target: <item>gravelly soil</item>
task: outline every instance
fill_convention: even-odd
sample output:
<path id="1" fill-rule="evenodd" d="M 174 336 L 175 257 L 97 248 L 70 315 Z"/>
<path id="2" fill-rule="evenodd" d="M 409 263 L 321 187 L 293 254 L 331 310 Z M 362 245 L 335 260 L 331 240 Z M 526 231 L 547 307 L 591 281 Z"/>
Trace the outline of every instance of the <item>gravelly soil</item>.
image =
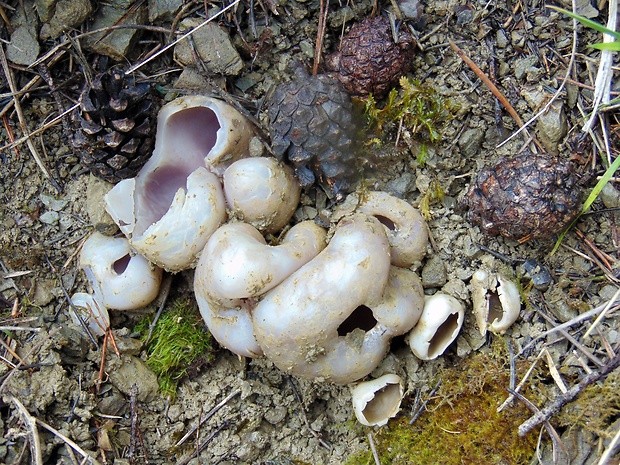
<path id="1" fill-rule="evenodd" d="M 158 301 L 139 312 L 113 312 L 111 324 L 122 356 L 119 360 L 109 346 L 102 384 L 97 390 L 102 341 L 95 347 L 70 320 L 65 294 L 87 289 L 87 282 L 75 259 L 79 246 L 92 229 L 93 206 L 86 203 L 86 190 L 98 188 L 68 142 L 73 128 L 57 124 L 31 139 L 59 191 L 36 164 L 26 144 L 0 151 L 0 306 L 3 326 L 21 325 L 32 330 L 4 330 L 3 341 L 18 353 L 2 350 L 0 418 L 0 463 L 36 463 L 30 445 L 39 441 L 43 463 L 79 463 L 83 459 L 58 436 L 39 426 L 39 439 L 33 440 L 25 420 L 28 414 L 52 426 L 102 463 L 287 463 L 336 464 L 370 449 L 368 433 L 375 431 L 355 424 L 348 387 L 291 378 L 263 359 L 245 360 L 219 349 L 211 363 L 181 381 L 174 401 L 160 395 L 153 375 L 138 370 L 145 351 L 131 333 L 144 314 L 156 312 Z M 411 20 L 420 45 L 409 76 L 433 87 L 454 109 L 454 118 L 440 125 L 441 140 L 432 144 L 415 135 L 410 149 L 372 161 L 363 189 L 386 190 L 418 206 L 432 186 L 439 185 L 444 198 L 431 200 L 429 226 L 433 244 L 419 272 L 441 263 L 447 272 L 440 287 L 427 286 L 427 294 L 440 290 L 461 299 L 469 307 L 462 335 L 439 361 L 420 362 L 400 340 L 371 377 L 391 371 L 404 377 L 407 389 L 400 417 L 410 417 L 416 393 L 427 396 L 445 368 L 463 365 L 474 352 L 489 351 L 491 337 L 481 338 L 472 320 L 469 282 L 476 269 L 501 270 L 529 289 L 521 263 L 536 258 L 554 277 L 548 290 L 527 290 L 520 319 L 506 334 L 518 351 L 550 327 L 611 300 L 616 290 L 618 235 L 615 211 L 584 216 L 567 235 L 557 253 L 550 255 L 556 237 L 521 244 L 507 239 L 487 237 L 466 221 L 458 202 L 475 172 L 499 159 L 534 147 L 523 134 L 497 148 L 519 126 L 449 45 L 451 39 L 492 79 L 525 122 L 541 109 L 564 80 L 572 46 L 572 22 L 535 1 L 516 5 L 506 2 L 472 4 L 453 0 L 416 5 L 421 15 Z M 292 78 L 289 63 L 297 59 L 311 66 L 318 25 L 319 2 L 290 1 L 251 6 L 245 3 L 237 11 L 238 28 L 228 15 L 220 23 L 240 52 L 245 66 L 235 77 L 206 76 L 209 84 L 221 86 L 251 115 L 264 122 L 263 101 L 273 84 Z M 581 28 L 578 52 L 569 82 L 549 113 L 532 126 L 534 134 L 546 150 L 575 159 L 584 198 L 604 171 L 596 144 L 580 135 L 583 114 L 589 108 L 598 54 L 584 46 L 599 39 Z M 595 463 L 618 428 L 618 398 L 589 406 L 607 414 L 605 429 L 579 431 L 578 439 L 569 440 L 566 421 L 556 423 L 574 458 L 560 463 Z M 537 356 L 545 343 L 566 384 L 576 384 L 584 373 L 578 358 L 585 359 L 565 338 L 538 339 L 520 359 Z M 388 2 L 376 5 L 364 0 L 348 5 L 330 4 L 323 51 L 335 51 L 341 34 L 355 19 L 389 7 Z M 74 47 L 50 70 L 66 108 L 75 102 L 83 83 Z M 31 133 L 60 112 L 47 87 L 39 87 L 21 99 L 27 129 Z M 140 70 L 157 83 L 165 101 L 178 94 L 172 87 L 184 67 L 173 61 L 170 50 Z M 611 318 L 602 324 L 600 334 L 584 343 L 600 360 L 619 347 L 618 321 Z M 167 36 L 147 30 L 127 59 L 132 63 Z M 536 387 L 540 406 L 560 393 L 545 367 Z M 15 113 L 7 111 L 1 131 L 3 145 L 24 135 Z M 169 300 L 191 295 L 192 271 L 174 276 Z M 332 208 L 322 210 L 324 197 L 312 190 L 304 198 L 297 219 L 315 208 L 327 219 Z M 225 402 L 180 448 L 174 445 L 217 404 Z M 18 90 L 37 72 L 14 66 Z M 131 418 L 138 414 L 140 436 L 134 451 Z M 552 463 L 549 440 L 544 436 L 541 462 Z M 592 210 L 618 207 L 618 199 L 609 198 L 605 205 L 598 200 Z M 3 106 L 10 102 L 8 85 L 0 79 Z M 140 393 L 132 408 L 130 386 L 136 382 Z M 391 464 L 418 463 L 411 457 L 392 458 Z M 184 14 L 198 19 L 203 11 L 196 5 Z M 252 34 L 250 8 L 258 24 L 259 37 Z M 586 240 L 608 255 L 595 257 Z M 596 126 L 593 138 L 600 144 L 603 132 Z M 428 150 L 424 165 L 417 161 L 421 150 Z M 615 117 L 608 113 L 613 144 Z M 191 459 L 198 443 L 209 443 Z M 20 359 L 27 369 L 11 370 Z M 93 53 L 85 51 L 86 60 L 93 61 Z M 553 320 L 546 322 L 540 309 Z M 531 463 L 537 463 L 532 446 Z M 10 37 L 5 25 L 2 38 Z M 156 24 L 169 28 L 169 21 Z"/>

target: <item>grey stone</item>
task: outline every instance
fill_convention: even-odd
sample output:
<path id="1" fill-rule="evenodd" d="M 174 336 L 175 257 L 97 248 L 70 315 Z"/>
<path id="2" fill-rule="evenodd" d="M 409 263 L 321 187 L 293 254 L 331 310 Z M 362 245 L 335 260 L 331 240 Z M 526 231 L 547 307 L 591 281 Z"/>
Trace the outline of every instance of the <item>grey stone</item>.
<path id="1" fill-rule="evenodd" d="M 43 193 L 39 195 L 42 202 L 48 210 L 56 211 L 60 211 L 68 204 L 68 200 L 64 199 L 58 199 L 52 196 Z"/>
<path id="2" fill-rule="evenodd" d="M 138 356 L 142 349 L 143 345 L 142 341 L 134 338 L 122 336 L 115 335 L 115 339 L 116 345 L 120 353 L 128 355 Z"/>
<path id="3" fill-rule="evenodd" d="M 31 28 L 27 26 L 18 26 L 11 35 L 11 40 L 7 47 L 6 51 L 7 59 L 15 64 L 27 66 L 31 65 L 37 58 L 39 54 L 40 48 L 38 41 L 34 35 Z"/>
<path id="4" fill-rule="evenodd" d="M 109 357 L 106 363 L 106 371 L 113 386 L 127 396 L 131 395 L 131 388 L 135 384 L 138 390 L 137 399 L 142 402 L 147 402 L 155 398 L 159 388 L 157 377 L 142 360 L 134 356 L 122 355 L 120 359 L 115 356 Z"/>
<path id="5" fill-rule="evenodd" d="M 127 403 L 127 401 L 120 391 L 111 385 L 108 390 L 105 394 L 98 402 L 98 410 L 102 413 L 108 415 L 118 415 Z"/>
<path id="6" fill-rule="evenodd" d="M 462 154 L 467 157 L 471 157 L 475 155 L 480 148 L 481 144 L 484 139 L 484 131 L 478 128 L 470 128 L 463 132 L 460 137 L 458 141 L 458 145 L 460 149 Z"/>
<path id="7" fill-rule="evenodd" d="M 96 230 L 105 235 L 114 235 L 118 230 L 117 226 L 106 211 L 105 208 L 104 196 L 114 185 L 99 179 L 92 175 L 90 175 L 86 191 L 85 207 L 89 220 Z"/>
<path id="8" fill-rule="evenodd" d="M 458 337 L 456 343 L 456 348 L 457 356 L 461 358 L 465 357 L 467 355 L 472 352 L 472 348 L 468 342 L 464 337 Z"/>
<path id="9" fill-rule="evenodd" d="M 423 268 L 421 274 L 421 280 L 424 288 L 439 288 L 445 285 L 447 281 L 447 270 L 444 262 L 438 255 L 432 255 Z"/>
<path id="10" fill-rule="evenodd" d="M 508 39 L 503 29 L 499 29 L 496 33 L 496 37 L 497 45 L 500 48 L 506 48 L 508 45 Z"/>
<path id="11" fill-rule="evenodd" d="M 42 223 L 50 225 L 55 225 L 53 224 L 59 223 L 58 222 L 60 218 L 59 213 L 55 211 L 47 211 L 45 212 L 39 216 L 39 219 Z"/>
<path id="12" fill-rule="evenodd" d="M 538 63 L 538 58 L 532 54 L 524 58 L 516 60 L 515 69 L 514 68 L 515 77 L 520 80 L 526 78 L 529 80 L 532 73 L 539 71 L 540 70 L 534 66 Z"/>
<path id="13" fill-rule="evenodd" d="M 192 34 L 192 38 L 196 53 L 203 62 L 208 71 L 215 74 L 236 75 L 243 69 L 243 63 L 239 54 L 233 45 L 228 34 L 215 23 L 208 23 Z M 194 56 L 189 42 L 187 39 L 180 42 L 175 46 L 174 53 L 175 60 L 186 66 L 194 65 Z M 198 19 L 188 18 L 181 22 L 182 29 L 189 30 L 201 25 L 202 21 Z"/>
<path id="14" fill-rule="evenodd" d="M 42 26 L 40 34 L 42 39 L 52 38 L 56 38 L 66 30 L 79 26 L 89 17 L 93 10 L 90 0 L 61 0 L 57 2 L 54 14 L 48 22 Z"/>
<path id="15" fill-rule="evenodd" d="M 385 190 L 395 196 L 399 198 L 403 198 L 410 192 L 415 188 L 415 177 L 413 173 L 409 171 L 406 171 L 399 176 L 395 178 L 389 180 L 386 184 Z"/>
<path id="16" fill-rule="evenodd" d="M 103 38 L 104 32 L 87 37 L 87 46 L 93 51 L 100 54 L 108 56 L 119 61 L 125 59 L 133 44 L 138 38 L 138 29 L 127 28 L 125 29 L 119 29 L 111 32 Z M 141 7 L 128 16 L 126 9 L 119 9 L 109 5 L 101 5 L 96 18 L 92 26 L 93 30 L 105 28 L 113 25 L 123 18 L 123 24 L 127 25 L 136 24 L 144 24 L 147 19 L 147 12 L 145 7 Z"/>
<path id="17" fill-rule="evenodd" d="M 605 285 L 599 292 L 599 296 L 604 300 L 607 301 L 611 300 L 614 296 L 618 289 L 618 287 L 613 285 L 607 284 L 609 285 Z"/>
<path id="18" fill-rule="evenodd" d="M 616 208 L 620 207 L 620 192 L 612 184 L 608 182 L 603 188 L 600 195 L 600 199 L 601 199 L 606 208 Z"/>
<path id="19" fill-rule="evenodd" d="M 576 0 L 576 14 L 583 16 L 590 19 L 597 17 L 599 15 L 599 11 L 593 6 L 590 0 Z"/>
<path id="20" fill-rule="evenodd" d="M 202 76 L 196 68 L 190 66 L 186 66 L 174 84 L 174 88 L 202 92 L 208 91 L 212 87 L 204 76 Z"/>
<path id="21" fill-rule="evenodd" d="M 564 110 L 564 106 L 562 102 L 556 101 L 552 103 L 547 112 L 543 113 L 539 118 L 536 126 L 538 139 L 549 153 L 558 153 L 558 144 L 567 133 L 568 127 L 566 114 Z"/>
<path id="22" fill-rule="evenodd" d="M 148 5 L 148 14 L 150 22 L 161 21 L 168 21 L 173 20 L 175 15 L 180 9 L 183 3 L 183 0 L 149 0 Z"/>
<path id="23" fill-rule="evenodd" d="M 35 0 L 35 7 L 40 20 L 43 22 L 46 22 L 50 20 L 54 12 L 54 8 L 57 0 Z"/>
<path id="24" fill-rule="evenodd" d="M 521 95 L 527 103 L 530 109 L 534 111 L 539 110 L 541 106 L 547 97 L 546 93 L 538 86 L 525 86 L 520 90 Z"/>

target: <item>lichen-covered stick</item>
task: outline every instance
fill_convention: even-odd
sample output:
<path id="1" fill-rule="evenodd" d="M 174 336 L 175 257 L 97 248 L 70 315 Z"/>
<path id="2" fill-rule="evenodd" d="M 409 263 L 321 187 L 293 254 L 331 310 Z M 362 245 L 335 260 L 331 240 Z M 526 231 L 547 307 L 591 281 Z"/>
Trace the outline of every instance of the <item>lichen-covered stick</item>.
<path id="1" fill-rule="evenodd" d="M 613 371 L 620 366 L 620 354 L 615 354 L 615 356 L 604 366 L 599 370 L 588 374 L 585 378 L 562 395 L 553 400 L 549 405 L 521 424 L 518 430 L 519 436 L 523 436 L 541 423 L 548 420 L 551 416 L 558 412 L 564 405 L 575 399 L 582 390 L 592 383 L 597 381 Z"/>

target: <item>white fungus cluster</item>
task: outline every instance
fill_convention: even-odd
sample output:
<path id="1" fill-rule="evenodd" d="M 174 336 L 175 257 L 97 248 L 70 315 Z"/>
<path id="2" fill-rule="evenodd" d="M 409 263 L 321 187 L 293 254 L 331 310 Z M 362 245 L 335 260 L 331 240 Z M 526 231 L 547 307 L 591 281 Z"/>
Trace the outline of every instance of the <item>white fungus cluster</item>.
<path id="1" fill-rule="evenodd" d="M 156 144 L 152 157 L 135 178 L 121 181 L 106 196 L 106 209 L 126 237 L 112 238 L 94 234 L 82 249 L 80 261 L 93 286 L 94 295 L 76 294 L 73 304 L 90 310 L 80 316 L 96 335 L 109 324 L 106 308 L 127 309 L 142 307 L 156 298 L 163 270 L 176 272 L 196 267 L 194 289 L 200 311 L 211 333 L 222 346 L 243 357 L 267 357 L 279 368 L 296 376 L 339 383 L 352 383 L 371 373 L 387 354 L 392 337 L 407 334 L 412 351 L 422 360 L 438 357 L 456 337 L 464 319 L 464 306 L 453 297 L 440 293 L 425 299 L 419 276 L 412 270 L 425 256 L 429 234 L 421 214 L 407 202 L 383 192 L 352 193 L 338 212 L 339 221 L 329 231 L 308 220 L 290 227 L 275 246 L 267 243 L 266 234 L 281 234 L 290 221 L 300 199 L 300 187 L 291 170 L 273 158 L 248 157 L 252 128 L 242 115 L 226 103 L 204 96 L 187 96 L 165 105 L 159 113 Z M 352 392 L 357 419 L 368 425 L 383 424 L 398 411 L 404 383 L 393 374 L 361 384 Z"/>

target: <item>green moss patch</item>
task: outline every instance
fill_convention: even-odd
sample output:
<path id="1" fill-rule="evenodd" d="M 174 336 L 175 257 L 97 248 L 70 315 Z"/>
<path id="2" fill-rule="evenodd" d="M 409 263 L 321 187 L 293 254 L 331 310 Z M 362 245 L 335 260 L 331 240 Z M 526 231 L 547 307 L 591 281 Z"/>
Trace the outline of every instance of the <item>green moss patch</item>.
<path id="1" fill-rule="evenodd" d="M 158 320 L 146 348 L 147 352 L 147 364 L 159 378 L 161 393 L 174 397 L 178 382 L 194 366 L 212 361 L 212 336 L 206 329 L 203 321 L 194 303 L 190 300 L 178 299 L 171 304 L 162 314 Z M 142 334 L 145 340 L 148 335 L 148 329 L 151 323 L 150 318 L 146 318 L 136 330 Z"/>
<path id="2" fill-rule="evenodd" d="M 527 464 L 534 455 L 538 435 L 532 433 L 521 439 L 517 433 L 517 427 L 531 415 L 521 404 L 515 403 L 498 413 L 497 408 L 506 400 L 510 374 L 506 358 L 497 354 L 479 352 L 459 362 L 459 366 L 448 368 L 441 371 L 442 384 L 436 395 L 427 405 L 427 410 L 410 426 L 408 417 L 400 417 L 377 431 L 373 437 L 382 465 L 426 464 L 439 463 L 444 465 L 469 464 Z M 348 465 L 375 464 L 370 452 L 354 455 L 347 461 Z"/>

